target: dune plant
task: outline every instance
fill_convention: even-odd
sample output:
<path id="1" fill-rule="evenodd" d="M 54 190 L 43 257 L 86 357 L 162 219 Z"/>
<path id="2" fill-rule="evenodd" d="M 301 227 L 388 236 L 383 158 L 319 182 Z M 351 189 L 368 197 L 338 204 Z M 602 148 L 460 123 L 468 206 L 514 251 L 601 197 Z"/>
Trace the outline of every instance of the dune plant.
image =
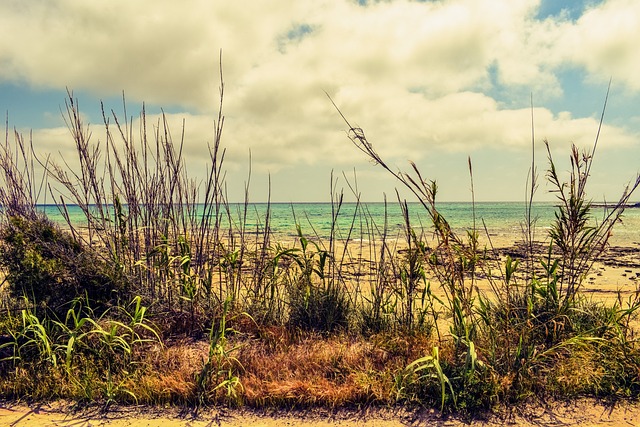
<path id="1" fill-rule="evenodd" d="M 326 250 L 321 249 L 318 244 L 307 239 L 303 234 L 300 226 L 297 226 L 298 236 L 301 247 L 300 249 L 286 251 L 282 255 L 290 259 L 295 265 L 297 269 L 289 271 L 286 286 L 288 293 L 289 315 L 289 327 L 326 332 L 330 332 L 348 326 L 350 308 L 349 303 L 343 289 L 335 278 L 327 276 L 327 271 L 330 260 L 330 253 Z"/>
<path id="2" fill-rule="evenodd" d="M 495 392 L 509 399 L 530 395 L 542 379 L 536 372 L 548 373 L 570 360 L 572 351 L 602 351 L 602 330 L 620 328 L 620 323 L 607 320 L 591 309 L 585 297 L 580 294 L 581 281 L 607 246 L 613 227 L 620 219 L 631 196 L 640 184 L 640 175 L 626 188 L 617 202 L 608 208 L 600 221 L 594 221 L 591 214 L 591 203 L 585 194 L 600 131 L 600 127 L 591 151 L 581 153 L 574 145 L 571 150 L 571 167 L 568 183 L 561 180 L 546 141 L 549 165 L 547 177 L 560 202 L 549 235 L 551 243 L 546 254 L 534 253 L 531 206 L 536 186 L 535 163 L 532 164 L 531 191 L 526 216 L 525 237 L 529 250 L 529 260 L 521 272 L 519 262 L 510 257 L 498 262 L 493 271 L 498 271 L 500 279 L 494 279 L 490 260 L 478 246 L 478 234 L 474 225 L 463 238 L 453 231 L 436 206 L 437 183 L 425 181 L 416 165 L 411 163 L 412 173 L 396 172 L 388 167 L 365 136 L 361 128 L 353 127 L 334 103 L 336 109 L 349 128 L 348 135 L 354 145 L 411 191 L 428 213 L 434 230 L 435 246 L 426 257 L 430 270 L 445 293 L 444 307 L 451 320 L 451 333 L 455 349 L 442 371 L 445 377 L 437 375 L 439 364 L 435 365 L 433 355 L 408 366 L 429 370 L 438 378 L 448 378 L 452 396 L 464 390 L 463 406 L 472 407 L 486 398 L 487 387 L 479 386 L 483 377 L 498 375 L 505 378 L 504 389 Z M 482 268 L 490 278 L 490 295 L 480 292 L 474 284 L 477 268 Z M 627 310 L 613 311 L 621 313 L 621 319 L 636 311 L 635 302 Z M 626 341 L 614 351 L 634 352 Z M 534 258 L 539 259 L 543 274 L 535 266 Z M 518 278 L 523 276 L 525 286 L 518 286 Z M 473 172 L 469 161 L 469 169 L 473 187 Z M 408 266 L 417 265 L 409 259 Z M 611 355 L 610 348 L 605 358 Z"/>
<path id="3" fill-rule="evenodd" d="M 598 354 L 599 360 L 606 360 L 619 352 L 635 353 L 634 345 L 624 339 L 611 346 L 603 346 L 603 337 L 618 330 L 624 337 L 631 333 L 627 321 L 637 309 L 637 299 L 628 302 L 627 309 L 621 309 L 621 303 L 606 309 L 601 305 L 590 301 L 580 291 L 584 278 L 598 258 L 607 248 L 615 224 L 619 222 L 631 196 L 640 184 L 640 176 L 624 189 L 618 201 L 606 208 L 601 219 L 594 219 L 591 201 L 587 197 L 587 186 L 606 107 L 606 98 L 605 105 L 594 144 L 589 151 L 580 152 L 574 144 L 571 149 L 568 181 L 562 181 L 552 157 L 549 143 L 545 141 L 549 166 L 546 176 L 559 203 L 549 233 L 550 242 L 545 253 L 535 253 L 531 235 L 534 221 L 529 217 L 525 229 L 525 239 L 528 245 L 528 258 L 525 271 L 517 275 L 524 276 L 520 285 L 516 276 L 517 262 L 507 256 L 502 274 L 504 292 L 494 292 L 493 301 L 482 300 L 479 310 L 488 359 L 493 369 L 509 378 L 512 390 L 508 395 L 529 394 L 534 382 L 542 380 L 533 372 L 544 372 L 550 376 L 556 366 L 569 362 L 574 355 L 589 353 Z M 608 375 L 604 373 L 586 389 L 597 390 Z M 537 177 L 532 173 L 529 201 L 533 199 Z M 620 313 L 620 317 L 602 315 L 602 310 Z M 534 268 L 536 258 L 541 268 Z M 532 162 L 532 172 L 536 165 Z"/>
<path id="4" fill-rule="evenodd" d="M 69 91 L 64 118 L 76 148 L 77 160 L 65 159 L 59 164 L 37 155 L 18 133 L 11 143 L 8 132 L 0 156 L 3 185 L 0 194 L 2 215 L 0 267 L 8 270 L 7 278 L 17 293 L 59 308 L 58 316 L 64 316 L 67 302 L 87 292 L 94 309 L 139 295 L 147 301 L 152 301 L 178 325 L 183 323 L 190 333 L 200 329 L 207 312 L 212 312 L 231 294 L 236 301 L 244 294 L 242 268 L 248 244 L 244 229 L 247 216 L 247 202 L 239 224 L 232 220 L 230 207 L 224 195 L 224 150 L 221 145 L 223 123 L 222 104 L 224 89 L 221 70 L 220 106 L 209 151 L 211 166 L 203 183 L 190 178 L 183 159 L 184 132 L 179 141 L 173 139 L 166 116 L 160 115 L 152 133 L 144 105 L 139 116 L 140 132 L 134 132 L 133 118 L 129 118 L 123 96 L 123 115 L 103 109 L 104 141 L 97 141 L 83 119 L 76 99 Z M 65 231 L 42 216 L 36 206 L 49 196 L 53 198 L 66 222 Z M 68 205 L 82 211 L 83 221 L 70 217 Z M 166 325 L 168 331 L 183 327 Z M 42 185 L 35 179 L 42 173 Z M 50 180 L 57 185 L 43 185 Z"/>
<path id="5" fill-rule="evenodd" d="M 14 366 L 22 362 L 41 364 L 49 364 L 53 367 L 58 367 L 58 355 L 55 351 L 55 342 L 52 334 L 51 321 L 46 317 L 41 320 L 34 310 L 29 305 L 27 300 L 27 307 L 20 311 L 20 320 L 16 329 L 8 331 L 11 337 L 11 339 L 0 346 L 0 348 L 9 348 L 12 355 L 7 357 L 2 361 L 12 361 Z"/>
<path id="6" fill-rule="evenodd" d="M 418 236 L 410 221 L 408 203 L 399 200 L 404 220 L 406 247 L 404 255 L 398 262 L 399 274 L 399 283 L 396 288 L 396 292 L 403 307 L 401 311 L 400 326 L 404 329 L 410 331 L 419 330 L 428 332 L 432 326 L 436 328 L 438 317 L 434 310 L 435 302 L 442 303 L 436 296 L 432 294 L 426 271 L 429 251 L 424 239 Z M 431 321 L 427 319 L 433 314 Z"/>
<path id="7" fill-rule="evenodd" d="M 181 238 L 196 230 L 187 229 L 191 221 L 195 221 L 197 201 L 192 190 L 195 186 L 185 175 L 181 154 L 183 141 L 176 148 L 172 141 L 166 118 L 162 118 L 157 127 L 163 131 L 155 135 L 155 145 L 147 140 L 145 110 L 141 114 L 141 139 L 138 143 L 133 138 L 131 126 L 126 117 L 124 123 L 120 123 L 116 114 L 111 112 L 115 123 L 115 134 L 111 131 L 111 123 L 105 112 L 106 145 L 107 155 L 103 157 L 99 143 L 93 144 L 81 118 L 77 104 L 71 94 L 67 106 L 67 123 L 76 144 L 81 175 L 55 164 L 47 169 L 49 174 L 62 185 L 74 205 L 78 206 L 84 213 L 87 230 L 86 238 L 91 242 L 98 241 L 105 249 L 104 254 L 111 263 L 120 266 L 137 290 L 161 301 L 176 299 L 182 294 L 181 283 L 164 281 L 154 276 L 167 273 L 152 267 L 153 258 L 149 256 L 160 244 L 171 245 L 178 254 L 185 245 Z M 68 226 L 73 229 L 76 225 L 67 217 Z M 177 265 L 176 277 L 180 275 L 182 265 Z M 141 265 L 140 260 L 149 260 L 149 265 Z M 119 135 L 122 142 L 117 143 L 114 135 Z M 106 172 L 107 180 L 100 178 Z"/>
<path id="8" fill-rule="evenodd" d="M 284 249 L 280 242 L 272 242 L 271 217 L 271 185 L 269 180 L 266 210 L 262 218 L 256 213 L 257 222 L 255 232 L 255 239 L 253 256 L 249 256 L 251 265 L 249 271 L 246 275 L 246 310 L 259 324 L 275 324 L 284 318 L 284 296 L 281 287 L 281 277 L 282 269 L 280 265 L 280 261 L 290 249 Z"/>
<path id="9" fill-rule="evenodd" d="M 437 346 L 432 349 L 432 354 L 415 360 L 409 364 L 399 376 L 398 381 L 399 381 L 397 393 L 399 399 L 409 395 L 407 390 L 422 380 L 427 379 L 434 379 L 439 383 L 440 405 L 440 410 L 443 411 L 447 400 L 447 393 L 450 393 L 450 398 L 456 405 L 456 395 L 451 382 L 445 373 L 440 362 L 439 351 Z"/>
<path id="10" fill-rule="evenodd" d="M 229 347 L 227 335 L 237 331 L 227 326 L 227 318 L 231 305 L 232 300 L 229 296 L 223 305 L 220 318 L 212 324 L 209 333 L 207 358 L 204 362 L 200 371 L 195 377 L 197 401 L 197 405 L 201 405 L 211 401 L 216 401 L 216 395 L 219 390 L 224 391 L 224 397 L 228 403 L 234 404 L 240 401 L 240 393 L 243 389 L 242 383 L 236 369 L 243 369 L 240 363 L 233 355 L 239 347 Z"/>
<path id="11" fill-rule="evenodd" d="M 20 311 L 15 327 L 7 329 L 12 338 L 0 346 L 0 352 L 11 354 L 2 360 L 0 364 L 12 363 L 14 376 L 29 374 L 39 377 L 43 375 L 57 378 L 70 389 L 79 400 L 105 398 L 108 405 L 119 396 L 127 396 L 135 400 L 135 396 L 127 387 L 130 378 L 145 368 L 141 365 L 142 347 L 159 344 L 160 340 L 157 330 L 145 317 L 146 307 L 142 306 L 140 297 L 135 297 L 128 307 L 117 307 L 117 313 L 107 317 L 108 311 L 98 315 L 93 312 L 86 299 L 79 298 L 73 301 L 67 311 L 66 316 L 59 318 L 51 314 L 38 315 L 30 301 L 25 301 L 25 308 Z M 28 392 L 33 395 L 45 392 L 36 382 Z"/>
<path id="12" fill-rule="evenodd" d="M 353 144 L 377 165 L 383 168 L 394 177 L 415 196 L 417 200 L 427 213 L 431 221 L 433 231 L 435 246 L 431 252 L 429 259 L 431 270 L 441 284 L 445 294 L 447 307 L 453 317 L 452 330 L 455 336 L 468 340 L 473 340 L 474 312 L 473 308 L 474 292 L 473 280 L 466 280 L 474 277 L 476 265 L 479 259 L 477 243 L 477 233 L 473 230 L 469 232 L 465 238 L 460 236 L 453 230 L 444 216 L 439 212 L 436 202 L 438 187 L 436 182 L 425 180 L 415 163 L 411 162 L 412 174 L 393 170 L 388 166 L 365 136 L 364 132 L 360 127 L 353 127 L 331 99 L 334 106 L 349 128 L 348 135 Z"/>
<path id="13" fill-rule="evenodd" d="M 250 282 L 247 288 L 247 311 L 260 325 L 270 325 L 281 324 L 286 316 L 284 282 L 287 270 L 292 262 L 286 258 L 295 252 L 295 248 L 287 248 L 278 242 L 268 247 L 260 246 L 250 277 Z"/>
<path id="14" fill-rule="evenodd" d="M 607 207 L 604 216 L 599 222 L 595 222 L 591 213 L 593 203 L 586 197 L 586 189 L 598 141 L 597 138 L 590 152 L 581 152 L 574 144 L 571 149 L 571 168 L 568 182 L 562 182 L 559 176 L 547 141 L 545 141 L 549 159 L 548 179 L 553 186 L 553 192 L 557 194 L 558 204 L 555 221 L 551 225 L 550 235 L 554 247 L 559 251 L 558 292 L 559 304 L 563 307 L 570 305 L 578 293 L 586 273 L 591 270 L 593 264 L 607 247 L 613 228 L 620 220 L 631 196 L 640 184 L 640 176 L 629 186 L 625 189 L 617 202 Z"/>
<path id="15" fill-rule="evenodd" d="M 602 362 L 620 353 L 637 354 L 633 344 L 624 339 L 606 346 L 603 337 L 616 331 L 627 337 L 632 331 L 622 323 L 637 311 L 637 299 L 629 302 L 625 311 L 618 305 L 605 309 L 601 303 L 594 303 L 580 292 L 583 279 L 607 247 L 613 228 L 620 220 L 631 195 L 640 184 L 640 176 L 625 188 L 619 200 L 606 208 L 601 220 L 595 220 L 592 213 L 592 204 L 586 192 L 591 167 L 598 142 L 600 127 L 591 151 L 580 152 L 573 144 L 570 154 L 571 167 L 567 183 L 561 179 L 551 154 L 549 143 L 545 140 L 549 165 L 547 177 L 559 202 L 549 233 L 550 242 L 545 253 L 534 252 L 531 228 L 535 222 L 528 216 L 525 237 L 528 247 L 526 270 L 515 273 L 519 268 L 517 261 L 507 256 L 502 271 L 502 285 L 497 287 L 492 298 L 482 299 L 478 310 L 487 358 L 493 370 L 507 379 L 508 388 L 502 391 L 509 400 L 532 394 L 538 386 L 548 393 L 566 381 L 555 383 L 556 373 L 575 360 L 588 354 L 595 355 Z M 629 368 L 631 364 L 624 363 L 625 379 L 614 384 L 608 378 L 610 373 L 605 370 L 591 378 L 586 377 L 584 384 L 572 384 L 575 391 L 595 393 L 606 383 L 615 390 L 628 381 L 637 382 Z M 620 317 L 602 315 L 602 310 L 620 313 Z M 584 358 L 581 362 L 585 370 L 600 368 L 586 365 Z M 532 183 L 530 201 L 536 187 Z M 533 174 L 530 182 L 535 183 L 537 177 Z M 541 268 L 534 268 L 536 258 Z M 520 285 L 517 276 L 524 276 Z"/>
<path id="16" fill-rule="evenodd" d="M 0 230 L 0 247 L 2 251 L 0 258 L 0 267 L 5 269 L 10 291 L 16 297 L 25 297 L 34 302 L 59 315 L 66 313 L 66 304 L 75 298 L 82 297 L 88 298 L 97 310 L 104 310 L 121 298 L 128 298 L 127 282 L 118 269 L 114 268 L 43 215 L 37 214 L 31 218 L 20 216 L 6 217 Z"/>
<path id="17" fill-rule="evenodd" d="M 282 317 L 284 300 L 281 281 L 268 274 L 271 243 L 267 215 L 264 232 L 258 232 L 252 248 L 246 226 L 249 209 L 247 182 L 245 203 L 236 207 L 226 202 L 223 163 L 225 152 L 221 145 L 223 124 L 222 103 L 224 88 L 221 69 L 220 106 L 209 151 L 211 166 L 203 183 L 190 178 L 183 159 L 184 133 L 179 141 L 173 139 L 165 114 L 159 117 L 152 133 L 144 105 L 139 116 L 139 133 L 135 130 L 123 97 L 123 114 L 103 109 L 104 140 L 98 141 L 85 123 L 76 99 L 69 91 L 64 118 L 76 147 L 77 167 L 71 159 L 64 159 L 60 165 L 37 155 L 17 132 L 12 144 L 8 131 L 0 156 L 3 184 L 0 188 L 4 241 L 10 243 L 0 256 L 0 268 L 9 269 L 8 278 L 22 294 L 61 307 L 58 315 L 64 316 L 67 302 L 87 292 L 96 311 L 103 302 L 115 302 L 137 295 L 155 304 L 157 313 L 168 313 L 166 331 L 174 331 L 186 324 L 187 333 L 195 333 L 230 295 L 238 306 L 248 302 L 270 307 L 270 317 Z M 66 230 L 59 230 L 37 212 L 37 204 L 51 195 L 66 221 Z M 81 224 L 69 214 L 69 204 L 83 211 Z M 59 248 L 51 248 L 46 239 L 50 233 L 59 243 Z M 38 173 L 55 185 L 45 185 L 36 181 Z M 259 302 L 258 298 L 271 298 L 267 303 Z M 35 292 L 28 287 L 38 282 Z M 52 301 L 58 293 L 61 299 Z"/>
<path id="18" fill-rule="evenodd" d="M 390 328 L 392 323 L 392 317 L 396 313 L 397 301 L 392 291 L 395 287 L 393 278 L 394 262 L 387 238 L 389 230 L 388 224 L 387 201 L 385 195 L 384 202 L 384 222 L 381 229 L 377 229 L 375 222 L 369 219 L 370 215 L 365 215 L 366 229 L 361 228 L 360 235 L 377 236 L 369 241 L 369 259 L 376 260 L 370 269 L 373 274 L 367 286 L 363 289 L 357 288 L 362 301 L 359 305 L 362 332 L 366 334 L 381 332 Z M 357 270 L 358 275 L 365 274 L 361 270 Z M 378 241 L 381 248 L 374 247 Z M 360 267 L 363 263 L 359 262 L 356 264 Z"/>
<path id="19" fill-rule="evenodd" d="M 38 161 L 31 147 L 18 132 L 14 132 L 13 142 L 9 139 L 8 124 L 4 143 L 0 147 L 0 206 L 0 269 L 12 295 L 19 298 L 25 297 L 59 314 L 66 312 L 65 304 L 76 297 L 88 296 L 96 306 L 104 309 L 120 296 L 125 297 L 127 292 L 126 283 L 113 266 L 103 262 L 96 254 L 72 236 L 66 233 L 38 210 L 36 205 L 45 192 L 47 175 L 40 175 L 36 169 Z"/>

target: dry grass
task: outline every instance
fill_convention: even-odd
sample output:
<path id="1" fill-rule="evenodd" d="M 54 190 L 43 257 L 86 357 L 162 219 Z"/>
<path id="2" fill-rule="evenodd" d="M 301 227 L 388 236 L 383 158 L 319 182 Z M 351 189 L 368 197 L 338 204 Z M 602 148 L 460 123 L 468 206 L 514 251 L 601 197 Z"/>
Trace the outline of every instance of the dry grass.
<path id="1" fill-rule="evenodd" d="M 208 403 L 234 404 L 241 403 L 251 407 L 280 407 L 295 408 L 316 406 L 337 407 L 365 404 L 393 404 L 396 400 L 394 389 L 395 374 L 412 361 L 431 349 L 433 342 L 421 336 L 394 339 L 388 336 L 375 336 L 369 339 L 342 334 L 328 337 L 312 333 L 292 334 L 284 328 L 269 327 L 259 331 L 261 336 L 240 334 L 229 339 L 229 346 L 240 346 L 235 356 L 242 380 L 242 387 L 237 400 L 231 401 L 221 392 L 212 394 Z M 147 349 L 140 362 L 146 366 L 144 373 L 124 385 L 136 396 L 139 403 L 158 404 L 193 404 L 196 400 L 196 377 L 208 352 L 207 343 L 202 341 L 180 340 L 163 346 L 155 345 Z M 24 389 L 30 389 L 36 385 L 27 383 Z"/>

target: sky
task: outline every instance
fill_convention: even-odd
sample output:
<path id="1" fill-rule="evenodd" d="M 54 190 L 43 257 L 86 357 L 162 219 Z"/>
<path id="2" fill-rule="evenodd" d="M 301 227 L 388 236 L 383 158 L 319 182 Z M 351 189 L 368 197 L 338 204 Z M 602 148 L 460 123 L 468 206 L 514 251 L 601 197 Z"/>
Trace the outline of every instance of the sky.
<path id="1" fill-rule="evenodd" d="M 610 79 L 611 89 L 595 158 L 588 195 L 595 200 L 614 200 L 640 170 L 640 4 L 637 0 L 451 0 L 429 1 L 389 0 L 258 0 L 247 1 L 169 0 L 0 0 L 0 111 L 7 118 L 9 129 L 31 137 L 36 150 L 73 165 L 73 141 L 62 117 L 68 90 L 73 92 L 95 144 L 106 139 L 100 104 L 123 120 L 123 95 L 127 114 L 137 127 L 143 102 L 149 126 L 154 126 L 164 111 L 176 141 L 185 126 L 184 159 L 189 175 L 202 180 L 211 164 L 208 153 L 218 109 L 222 67 L 225 164 L 228 197 L 235 202 L 243 199 L 245 183 L 249 182 L 250 201 L 265 201 L 270 188 L 272 202 L 330 201 L 331 193 L 344 189 L 347 200 L 377 201 L 394 197 L 398 182 L 358 151 L 346 137 L 348 128 L 329 100 L 328 94 L 353 126 L 361 127 L 382 158 L 394 169 L 409 170 L 409 160 L 416 162 L 424 178 L 438 181 L 440 201 L 470 201 L 472 197 L 468 158 L 473 164 L 473 195 L 476 201 L 524 201 L 533 151 L 540 183 L 535 200 L 554 200 L 543 180 L 548 166 L 543 141 L 548 139 L 558 170 L 568 171 L 571 143 L 587 150 L 594 142 Z M 535 147 L 532 151 L 532 115 Z"/>

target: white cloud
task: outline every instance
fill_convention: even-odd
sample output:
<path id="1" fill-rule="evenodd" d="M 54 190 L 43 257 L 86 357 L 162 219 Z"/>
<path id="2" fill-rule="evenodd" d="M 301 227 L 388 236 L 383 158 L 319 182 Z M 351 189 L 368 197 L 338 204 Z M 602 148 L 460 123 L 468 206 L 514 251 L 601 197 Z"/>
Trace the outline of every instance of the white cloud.
<path id="1" fill-rule="evenodd" d="M 575 25 L 566 30 L 559 42 L 576 64 L 584 66 L 594 77 L 605 81 L 612 77 L 615 83 L 620 82 L 634 91 L 640 91 L 640 76 L 637 71 L 640 67 L 640 9 L 640 3 L 633 0 L 609 0 L 585 12 Z"/>
<path id="2" fill-rule="evenodd" d="M 411 158 L 417 160 L 439 152 L 474 152 L 484 148 L 523 151 L 530 142 L 530 109 L 517 107 L 509 109 L 496 100 L 495 91 L 535 94 L 536 99 L 556 99 L 564 93 L 557 71 L 576 65 L 590 73 L 589 78 L 615 77 L 633 90 L 640 90 L 639 23 L 640 5 L 632 0 L 610 0 L 592 8 L 574 23 L 561 14 L 543 21 L 535 19 L 540 0 L 451 0 L 427 3 L 405 0 L 373 2 L 365 7 L 348 0 L 290 1 L 280 0 L 245 2 L 117 0 L 29 2 L 6 0 L 0 14 L 0 81 L 22 82 L 36 87 L 84 89 L 102 96 L 126 92 L 128 100 L 185 109 L 185 113 L 168 115 L 175 140 L 179 137 L 183 117 L 186 122 L 185 154 L 192 169 L 205 170 L 218 98 L 218 52 L 222 48 L 226 88 L 224 145 L 227 149 L 227 164 L 233 171 L 244 169 L 251 149 L 255 171 L 262 173 L 318 165 L 349 167 L 362 161 L 362 155 L 349 145 L 344 134 L 345 126 L 323 93 L 327 90 L 354 125 L 362 126 L 382 155 L 395 161 Z M 561 144 L 573 141 L 584 146 L 592 143 L 598 121 L 540 108 L 535 110 L 536 135 Z M 635 131 L 606 125 L 602 134 L 619 147 L 634 144 Z M 58 129 L 37 131 L 33 138 L 54 147 L 67 147 Z M 105 139 L 98 124 L 93 138 Z"/>
<path id="3" fill-rule="evenodd" d="M 9 2 L 2 16 L 2 27 L 8 36 L 0 46 L 3 79 L 25 80 L 35 85 L 92 89 L 101 94 L 124 91 L 138 99 L 162 104 L 171 103 L 209 111 L 216 105 L 211 99 L 216 89 L 218 49 L 226 51 L 224 66 L 230 88 L 257 90 L 275 73 L 282 83 L 291 83 L 289 77 L 304 78 L 310 83 L 341 85 L 361 84 L 373 87 L 382 82 L 421 89 L 438 96 L 487 82 L 487 67 L 498 60 L 505 81 L 519 84 L 539 76 L 537 58 L 529 58 L 528 72 L 523 74 L 518 56 L 514 62 L 504 58 L 529 53 L 539 47 L 535 45 L 523 52 L 523 43 L 531 43 L 529 19 L 537 2 L 529 0 L 506 2 L 466 0 L 421 3 L 408 1 L 382 2 L 363 8 L 352 2 L 253 2 L 250 9 L 240 2 L 226 3 L 199 1 L 184 2 L 104 1 L 84 2 L 62 1 L 30 3 L 28 7 L 17 1 Z M 301 34 L 294 31 L 301 26 L 312 31 Z M 297 36 L 287 42 L 287 35 L 293 31 Z"/>

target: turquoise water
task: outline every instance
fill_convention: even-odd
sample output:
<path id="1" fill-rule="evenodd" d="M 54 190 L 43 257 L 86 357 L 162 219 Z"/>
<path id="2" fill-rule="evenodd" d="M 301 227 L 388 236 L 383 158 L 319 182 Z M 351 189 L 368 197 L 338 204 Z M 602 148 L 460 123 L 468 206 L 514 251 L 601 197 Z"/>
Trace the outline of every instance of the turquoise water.
<path id="1" fill-rule="evenodd" d="M 275 203 L 270 206 L 271 213 L 270 228 L 278 236 L 296 236 L 296 224 L 300 224 L 305 235 L 312 236 L 328 237 L 331 231 L 334 206 L 329 203 Z M 386 220 L 388 227 L 388 234 L 392 238 L 400 233 L 404 222 L 401 208 L 398 203 L 364 203 L 359 205 L 354 203 L 346 203 L 341 206 L 336 222 L 339 238 L 346 238 L 349 231 L 353 227 L 352 239 L 372 234 L 360 232 L 375 229 L 381 232 Z M 490 235 L 509 237 L 520 235 L 521 225 L 525 220 L 525 204 L 521 202 L 485 202 L 475 204 L 476 227 L 482 232 L 485 224 Z M 474 209 L 472 203 L 439 203 L 438 208 L 453 228 L 459 231 L 473 228 Z M 624 221 L 615 228 L 614 242 L 640 242 L 640 208 L 630 208 L 625 211 Z M 553 203 L 535 203 L 532 210 L 537 222 L 538 237 L 544 238 L 545 233 L 554 218 L 555 207 Z M 250 233 L 264 231 L 264 220 L 268 204 L 263 203 L 248 204 L 246 231 Z M 429 231 L 430 227 L 429 219 L 423 207 L 417 203 L 409 203 L 409 209 L 412 225 L 415 229 Z M 242 223 L 244 205 L 238 204 L 230 204 L 231 218 L 236 227 Z M 44 205 L 39 207 L 54 221 L 63 222 L 63 218 L 55 205 Z M 69 206 L 68 210 L 72 221 L 81 226 L 84 218 L 81 210 L 76 206 Z M 602 217 L 603 208 L 593 208 L 593 215 L 596 220 Z"/>

